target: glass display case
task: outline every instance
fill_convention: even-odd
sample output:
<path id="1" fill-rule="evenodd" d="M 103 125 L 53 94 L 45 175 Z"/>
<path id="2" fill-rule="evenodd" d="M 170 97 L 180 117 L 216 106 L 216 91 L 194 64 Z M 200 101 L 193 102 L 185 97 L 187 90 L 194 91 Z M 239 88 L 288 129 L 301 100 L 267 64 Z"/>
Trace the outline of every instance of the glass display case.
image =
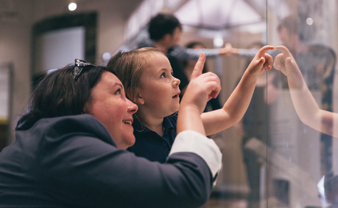
<path id="1" fill-rule="evenodd" d="M 247 207 L 288 207 L 292 208 L 317 207 L 338 207 L 338 181 L 336 160 L 337 144 L 336 138 L 338 129 L 336 117 L 337 92 L 335 70 L 336 72 L 337 30 L 337 2 L 316 0 L 310 1 L 300 0 L 296 1 L 266 0 L 265 5 L 266 13 L 262 17 L 266 27 L 258 33 L 257 39 L 250 35 L 250 24 L 229 28 L 227 35 L 223 38 L 237 48 L 242 48 L 238 54 L 240 58 L 252 58 L 254 54 L 252 44 L 258 42 L 275 46 L 284 45 L 288 51 L 274 50 L 268 52 L 280 66 L 264 73 L 258 79 L 255 91 L 250 105 L 241 123 L 236 128 L 236 134 L 228 130 L 223 133 L 223 140 L 240 135 L 241 140 L 239 149 L 243 154 L 237 158 L 225 159 L 224 172 L 228 170 L 227 163 L 231 164 L 230 160 L 239 160 L 242 156 L 248 186 Z M 221 78 L 226 88 L 233 89 L 232 75 L 236 67 L 241 66 L 237 57 L 236 61 L 229 58 L 224 59 Z M 219 191 L 227 182 L 224 176 L 222 183 L 218 185 Z M 244 1 L 254 6 L 258 1 Z M 292 64 L 286 60 L 287 55 L 293 60 Z M 225 100 L 229 92 L 222 95 Z M 230 156 L 224 148 L 223 154 Z"/>
<path id="2" fill-rule="evenodd" d="M 337 0 L 300 0 L 296 1 L 284 0 L 244 0 L 238 1 L 192 0 L 181 3 L 179 8 L 170 10 L 181 22 L 183 26 L 181 45 L 193 40 L 200 40 L 211 48 L 216 47 L 215 39 L 220 38 L 226 43 L 231 44 L 232 48 L 240 49 L 238 53 L 230 53 L 225 57 L 220 57 L 207 61 L 208 68 L 217 73 L 222 81 L 221 101 L 225 102 L 238 82 L 246 67 L 259 48 L 264 45 L 285 46 L 286 51 L 274 50 L 266 52 L 283 66 L 264 72 L 259 78 L 249 107 L 241 122 L 214 137 L 223 154 L 223 169 L 219 176 L 218 182 L 206 207 L 248 207 L 252 208 L 275 207 L 306 208 L 315 207 L 338 207 L 338 168 L 336 164 L 338 142 L 336 138 L 338 127 L 336 120 L 337 105 L 336 76 L 336 52 L 338 48 L 337 35 L 338 31 L 337 22 Z M 294 64 L 284 68 L 287 55 L 291 58 Z M 238 200 L 236 205 L 232 205 L 223 200 Z M 140 15 L 141 11 L 137 11 L 137 15 L 147 19 L 146 14 Z M 134 23 L 137 18 L 131 17 Z M 161 11 L 158 7 L 156 11 Z"/>
<path id="3" fill-rule="evenodd" d="M 268 200 L 266 206 L 271 207 L 275 202 L 277 207 L 338 207 L 336 196 L 336 173 L 334 149 L 337 143 L 334 137 L 338 130 L 334 115 L 336 102 L 335 89 L 336 54 L 337 42 L 335 38 L 337 31 L 336 1 L 304 1 L 300 0 L 295 2 L 267 1 L 268 7 L 270 3 L 277 5 L 267 10 L 267 44 L 277 45 L 282 43 L 290 52 L 299 68 L 286 64 L 285 72 L 273 69 L 276 75 L 272 83 L 271 89 L 267 86 L 267 100 L 274 100 L 267 105 L 267 131 L 266 166 L 267 170 L 265 195 Z M 279 9 L 281 4 L 285 4 L 289 12 L 284 12 Z M 278 34 L 269 31 L 276 30 Z M 270 16 L 277 16 L 270 20 Z M 279 42 L 272 42 L 275 38 Z"/>

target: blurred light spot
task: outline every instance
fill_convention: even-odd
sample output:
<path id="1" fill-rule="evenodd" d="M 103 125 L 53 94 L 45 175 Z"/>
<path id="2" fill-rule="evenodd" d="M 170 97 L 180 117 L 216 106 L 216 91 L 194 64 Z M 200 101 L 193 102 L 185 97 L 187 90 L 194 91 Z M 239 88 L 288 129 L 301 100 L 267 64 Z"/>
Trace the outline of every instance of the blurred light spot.
<path id="1" fill-rule="evenodd" d="M 72 11 L 76 10 L 77 6 L 77 4 L 75 3 L 71 3 L 68 5 L 68 9 L 71 11 Z"/>
<path id="2" fill-rule="evenodd" d="M 213 39 L 213 43 L 215 47 L 222 47 L 224 42 L 223 43 L 223 38 L 221 37 L 216 37 Z"/>
<path id="3" fill-rule="evenodd" d="M 309 17 L 309 18 L 306 19 L 306 23 L 309 25 L 312 25 L 313 23 L 313 19 Z"/>
<path id="4" fill-rule="evenodd" d="M 112 55 L 108 52 L 105 52 L 102 57 L 103 59 L 103 60 L 107 61 L 110 60 L 111 56 Z"/>

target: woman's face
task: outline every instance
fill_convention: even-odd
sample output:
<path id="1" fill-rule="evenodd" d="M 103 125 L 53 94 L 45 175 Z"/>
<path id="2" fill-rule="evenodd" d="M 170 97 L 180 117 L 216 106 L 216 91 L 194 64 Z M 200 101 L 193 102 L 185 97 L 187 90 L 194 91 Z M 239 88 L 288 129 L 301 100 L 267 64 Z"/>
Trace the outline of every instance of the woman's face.
<path id="1" fill-rule="evenodd" d="M 133 115 L 138 109 L 137 105 L 136 105 L 126 98 L 124 89 L 122 84 L 120 80 L 113 74 L 109 72 L 105 71 L 102 74 L 100 81 L 95 85 L 91 91 L 91 98 L 87 102 L 84 108 L 84 112 L 92 115 L 98 119 L 107 129 L 119 149 L 125 149 L 131 146 L 135 143 L 135 138 L 133 133 L 133 129 L 132 125 L 133 121 Z"/>

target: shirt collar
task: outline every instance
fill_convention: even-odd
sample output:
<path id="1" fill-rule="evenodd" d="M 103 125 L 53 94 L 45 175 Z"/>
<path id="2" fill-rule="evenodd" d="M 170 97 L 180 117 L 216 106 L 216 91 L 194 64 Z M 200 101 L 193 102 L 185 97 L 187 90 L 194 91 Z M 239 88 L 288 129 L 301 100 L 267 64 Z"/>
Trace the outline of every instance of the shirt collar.
<path id="1" fill-rule="evenodd" d="M 141 124 L 139 120 L 135 118 L 133 123 L 134 131 L 143 132 L 141 133 L 146 133 L 151 131 L 153 130 L 151 130 L 142 124 Z M 165 117 L 163 121 L 164 132 L 166 133 L 167 132 L 175 128 L 174 127 L 174 126 L 168 117 L 173 116 L 171 115 L 166 117 Z"/>

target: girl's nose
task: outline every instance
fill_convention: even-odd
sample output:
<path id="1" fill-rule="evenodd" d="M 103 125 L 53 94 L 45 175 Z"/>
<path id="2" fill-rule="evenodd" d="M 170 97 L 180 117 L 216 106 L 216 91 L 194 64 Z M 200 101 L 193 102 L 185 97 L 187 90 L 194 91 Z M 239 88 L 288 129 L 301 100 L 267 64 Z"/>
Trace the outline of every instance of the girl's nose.
<path id="1" fill-rule="evenodd" d="M 174 87 L 178 87 L 180 83 L 180 80 L 176 78 L 174 78 L 173 85 Z"/>

